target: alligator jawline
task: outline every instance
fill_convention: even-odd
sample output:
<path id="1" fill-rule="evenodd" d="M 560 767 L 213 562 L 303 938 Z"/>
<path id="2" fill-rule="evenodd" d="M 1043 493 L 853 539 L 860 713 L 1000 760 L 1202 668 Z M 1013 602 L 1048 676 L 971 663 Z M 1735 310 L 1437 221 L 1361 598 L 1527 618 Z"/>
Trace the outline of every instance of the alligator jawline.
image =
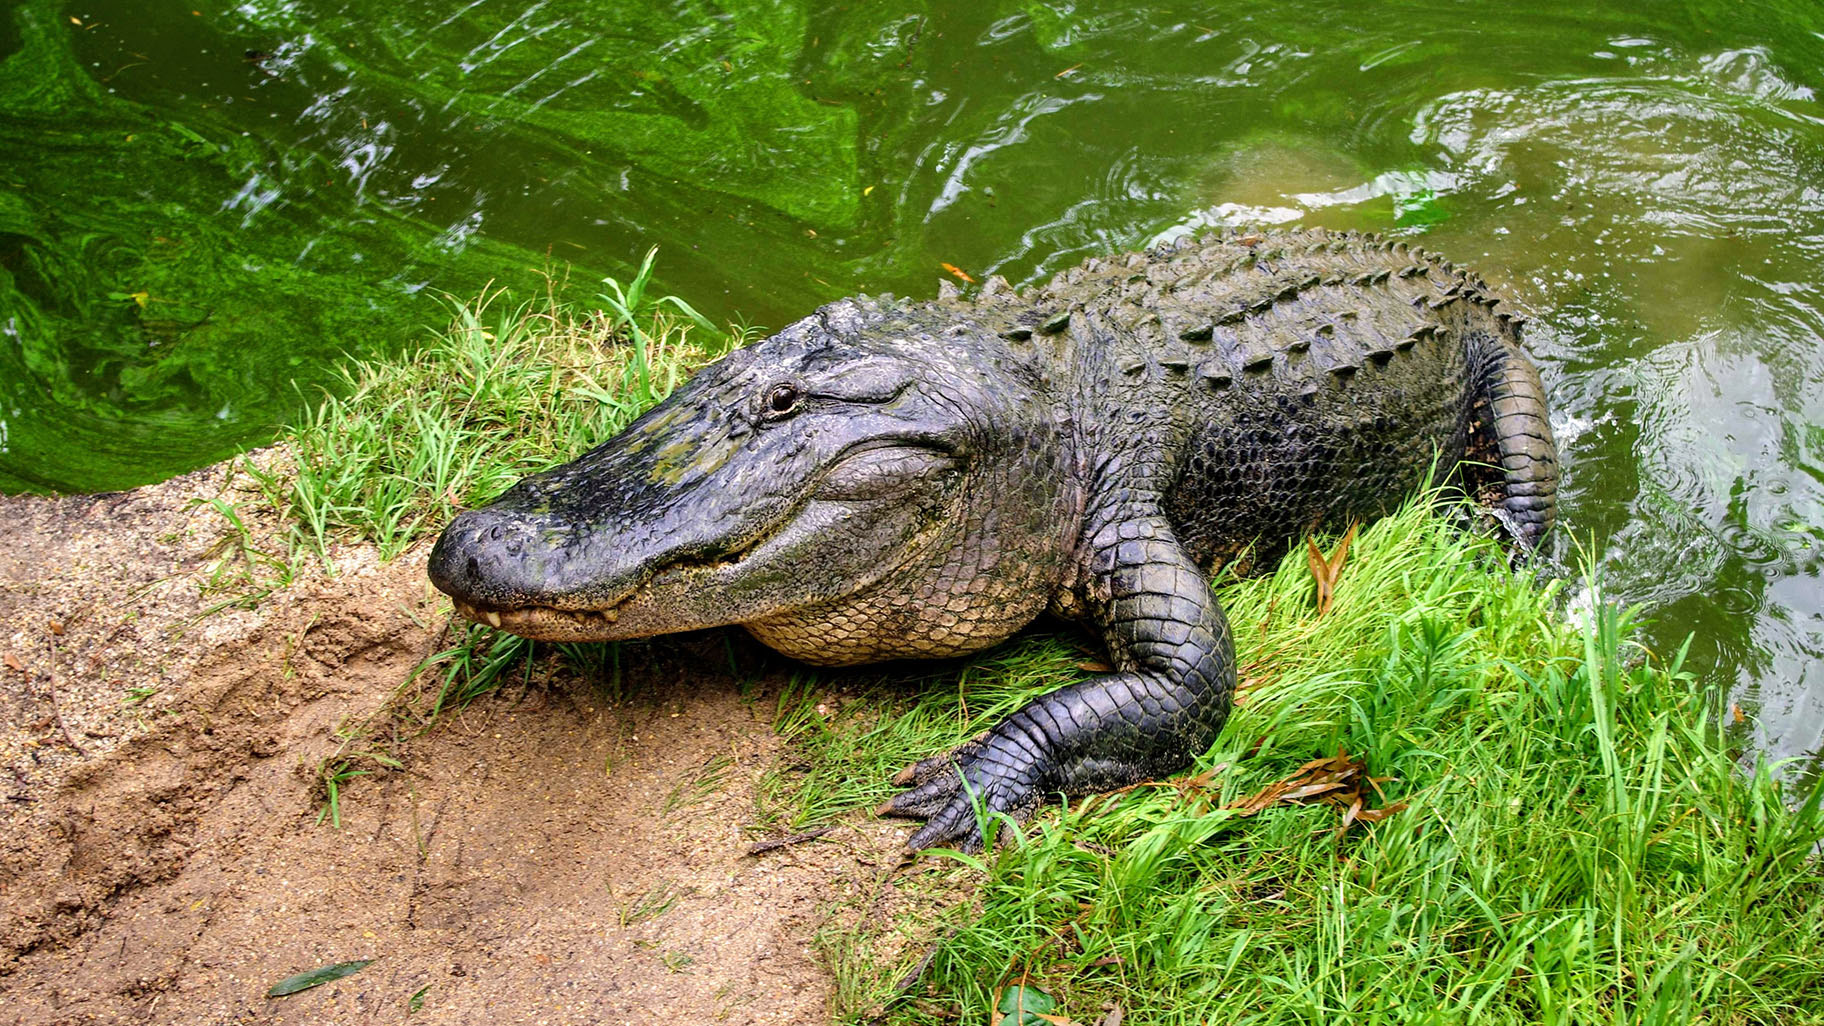
<path id="1" fill-rule="evenodd" d="M 454 603 L 456 612 L 469 619 L 495 628 L 517 633 L 516 628 L 540 622 L 562 621 L 580 630 L 605 629 L 618 619 L 618 603 L 613 607 L 601 611 L 568 610 L 545 606 L 525 606 L 508 609 L 493 609 L 478 607 L 456 599 Z"/>

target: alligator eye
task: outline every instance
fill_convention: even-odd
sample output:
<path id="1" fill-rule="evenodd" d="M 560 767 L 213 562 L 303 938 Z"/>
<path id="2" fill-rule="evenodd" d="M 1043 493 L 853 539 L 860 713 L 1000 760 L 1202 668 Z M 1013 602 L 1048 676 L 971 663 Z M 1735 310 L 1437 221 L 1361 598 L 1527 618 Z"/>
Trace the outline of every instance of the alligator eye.
<path id="1" fill-rule="evenodd" d="M 799 390 L 791 384 L 781 384 L 774 387 L 768 398 L 766 412 L 769 417 L 782 417 L 795 411 L 801 398 Z"/>

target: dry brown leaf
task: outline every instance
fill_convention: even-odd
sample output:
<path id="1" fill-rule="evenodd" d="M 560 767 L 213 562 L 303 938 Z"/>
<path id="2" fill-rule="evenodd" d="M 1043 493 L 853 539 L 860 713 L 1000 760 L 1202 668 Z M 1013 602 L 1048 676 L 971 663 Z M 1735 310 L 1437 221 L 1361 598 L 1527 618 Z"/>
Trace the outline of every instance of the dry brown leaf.
<path id="1" fill-rule="evenodd" d="M 23 672 L 24 668 L 18 657 L 9 651 L 0 658 L 8 668 L 16 672 Z"/>
<path id="2" fill-rule="evenodd" d="M 1311 537 L 1307 536 L 1307 550 L 1308 564 L 1317 587 L 1317 615 L 1322 616 L 1328 612 L 1333 602 L 1336 585 L 1358 526 L 1352 523 L 1333 552 L 1327 558 L 1322 552 Z"/>
<path id="3" fill-rule="evenodd" d="M 1362 785 L 1367 784 L 1382 801 L 1386 800 L 1378 785 L 1392 778 L 1369 778 L 1364 762 L 1341 749 L 1336 756 L 1310 760 L 1289 777 L 1270 784 L 1254 794 L 1231 802 L 1228 808 L 1243 816 L 1251 816 L 1277 804 L 1311 804 L 1319 802 L 1335 806 L 1344 813 L 1338 829 L 1339 836 L 1356 822 L 1376 823 L 1408 807 L 1403 802 L 1376 809 L 1368 808 Z"/>
<path id="4" fill-rule="evenodd" d="M 1082 64 L 1079 63 L 1066 68 L 1054 75 L 1054 78 L 1061 79 L 1070 75 L 1082 67 Z"/>
<path id="5" fill-rule="evenodd" d="M 1112 671 L 1112 666 L 1106 662 L 1091 660 L 1086 660 L 1076 664 L 1077 668 L 1082 671 L 1092 673 L 1108 673 Z"/>
<path id="6" fill-rule="evenodd" d="M 1401 802 L 1378 809 L 1364 809 L 1357 817 L 1360 821 L 1370 823 L 1377 823 L 1397 813 L 1405 810 L 1409 807 L 1407 803 Z"/>
<path id="7" fill-rule="evenodd" d="M 975 279 L 959 267 L 955 265 L 945 262 L 940 262 L 940 266 L 949 273 L 966 283 L 975 284 Z"/>

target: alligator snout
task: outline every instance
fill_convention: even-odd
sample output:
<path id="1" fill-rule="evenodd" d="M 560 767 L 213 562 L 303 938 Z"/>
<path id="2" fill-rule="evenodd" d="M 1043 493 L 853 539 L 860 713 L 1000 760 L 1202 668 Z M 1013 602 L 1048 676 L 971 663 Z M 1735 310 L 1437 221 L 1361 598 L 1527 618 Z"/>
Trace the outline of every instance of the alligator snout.
<path id="1" fill-rule="evenodd" d="M 428 575 L 435 586 L 459 602 L 483 611 L 558 604 L 552 587 L 562 580 L 570 532 L 540 516 L 506 508 L 490 507 L 463 512 L 451 522 L 436 543 L 429 560 Z"/>

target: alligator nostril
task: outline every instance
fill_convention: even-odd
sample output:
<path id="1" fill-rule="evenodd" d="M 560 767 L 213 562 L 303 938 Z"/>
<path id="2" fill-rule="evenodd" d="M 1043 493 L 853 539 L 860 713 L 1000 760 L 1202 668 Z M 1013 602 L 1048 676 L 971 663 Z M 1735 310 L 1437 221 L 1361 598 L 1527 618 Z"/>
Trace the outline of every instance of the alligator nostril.
<path id="1" fill-rule="evenodd" d="M 490 529 L 488 533 L 491 540 L 496 541 L 500 541 L 502 530 L 501 525 L 495 524 Z"/>
<path id="2" fill-rule="evenodd" d="M 474 557 L 470 557 L 467 562 L 468 575 L 472 581 L 479 577 L 479 563 L 478 559 Z"/>

